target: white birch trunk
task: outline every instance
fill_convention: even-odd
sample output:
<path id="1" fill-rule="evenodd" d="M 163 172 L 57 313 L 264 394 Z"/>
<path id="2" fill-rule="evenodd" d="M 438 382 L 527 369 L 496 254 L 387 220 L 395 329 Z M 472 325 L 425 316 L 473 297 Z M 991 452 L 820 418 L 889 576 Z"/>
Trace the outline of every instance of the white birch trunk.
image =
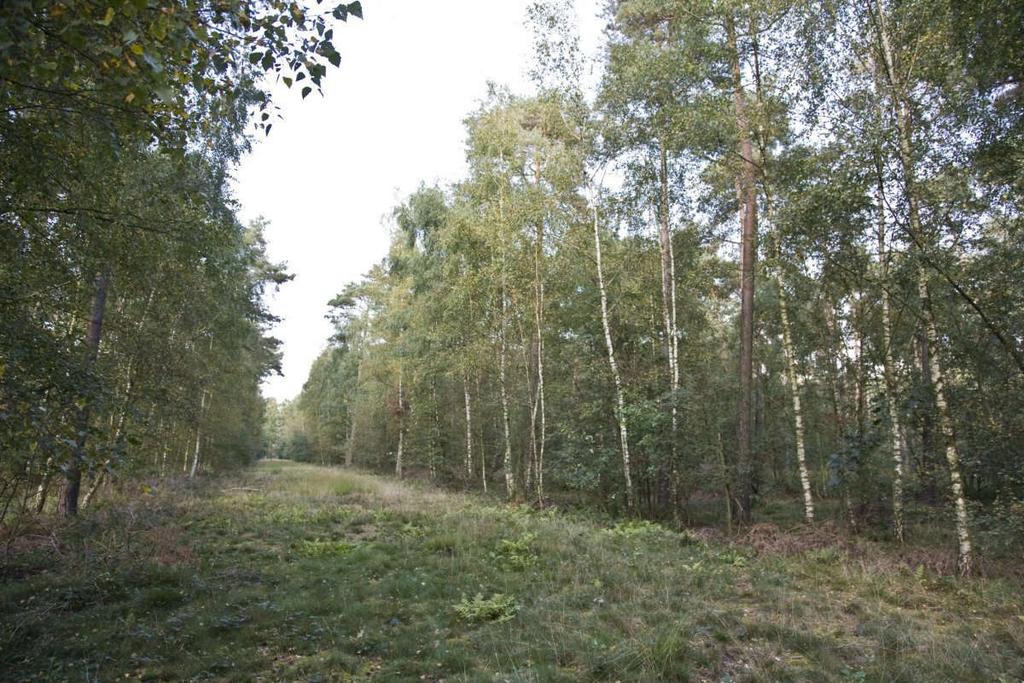
<path id="1" fill-rule="evenodd" d="M 506 362 L 507 344 L 506 339 L 505 318 L 507 311 L 507 302 L 503 282 L 501 307 L 502 311 L 502 318 L 500 326 L 499 375 L 504 438 L 504 450 L 503 463 L 507 494 L 510 499 L 515 496 L 515 474 L 513 470 L 510 431 L 507 383 L 506 372 Z"/>
<path id="2" fill-rule="evenodd" d="M 950 473 L 951 492 L 954 505 L 958 545 L 957 564 L 958 572 L 962 575 L 969 575 L 972 570 L 972 547 L 969 530 L 969 525 L 958 453 L 952 419 L 945 391 L 945 380 L 939 357 L 938 335 L 923 266 L 919 272 L 919 294 L 924 310 L 926 334 L 929 353 L 929 360 L 940 430 L 943 436 L 945 454 Z"/>
<path id="3" fill-rule="evenodd" d="M 466 434 L 466 452 L 465 461 L 467 481 L 472 479 L 473 471 L 472 438 L 472 426 L 471 397 L 467 379 L 464 375 L 464 400 L 465 406 Z"/>
<path id="4" fill-rule="evenodd" d="M 536 314 L 537 354 L 537 382 L 539 413 L 539 425 L 540 431 L 535 454 L 536 480 L 536 491 L 538 500 L 543 502 L 543 468 L 546 437 L 546 418 L 545 399 L 544 366 L 543 362 L 544 350 L 542 331 L 544 296 L 543 280 L 538 279 L 538 305 Z"/>
<path id="5" fill-rule="evenodd" d="M 189 479 L 194 479 L 197 475 L 200 465 L 202 434 L 201 426 L 207 402 L 207 392 L 203 390 L 201 396 L 201 402 L 196 429 L 196 435 L 193 458 L 191 468 L 189 474 Z"/>
<path id="6" fill-rule="evenodd" d="M 893 491 L 893 514 L 894 536 L 899 543 L 904 542 L 905 534 L 904 505 L 904 455 L 899 412 L 897 402 L 897 381 L 895 375 L 895 363 L 892 345 L 891 300 L 889 289 L 889 256 L 886 244 L 886 227 L 882 179 L 880 175 L 876 195 L 878 215 L 878 248 L 881 267 L 882 293 L 882 326 L 884 351 L 883 368 L 887 397 L 888 414 L 890 421 L 890 445 L 894 468 Z"/>
<path id="7" fill-rule="evenodd" d="M 946 458 L 950 473 L 950 486 L 955 512 L 957 540 L 957 569 L 962 576 L 972 571 L 972 548 L 958 452 L 952 419 L 945 393 L 945 382 L 939 358 L 938 334 L 925 269 L 921 264 L 918 274 L 918 292 L 922 304 L 932 380 L 940 429 L 943 435 Z M 917 193 L 915 166 L 913 158 L 911 123 L 907 100 L 896 71 L 895 57 L 891 45 L 883 0 L 876 0 L 876 23 L 895 111 L 899 138 L 899 153 L 908 205 L 909 226 L 912 237 L 921 249 L 924 238 L 920 216 L 919 198 Z"/>
<path id="8" fill-rule="evenodd" d="M 795 351 L 793 346 L 789 321 L 786 295 L 781 275 L 777 271 L 776 278 L 779 294 L 779 305 L 783 335 L 783 343 L 786 359 L 788 382 L 790 386 L 791 398 L 794 416 L 795 440 L 798 467 L 804 499 L 805 517 L 808 523 L 814 523 L 814 508 L 811 484 L 806 462 L 805 441 L 805 436 L 798 378 L 795 366 Z"/>
<path id="9" fill-rule="evenodd" d="M 399 364 L 398 385 L 398 440 L 395 467 L 395 474 L 400 480 L 403 476 L 404 436 L 404 406 L 403 383 L 403 368 Z"/>
<path id="10" fill-rule="evenodd" d="M 597 272 L 601 307 L 602 323 L 608 357 L 609 365 L 613 378 L 616 395 L 617 418 L 619 429 L 627 507 L 632 510 L 636 507 L 635 494 L 632 480 L 628 433 L 623 386 L 615 356 L 609 321 L 606 289 L 603 274 L 603 266 L 600 233 L 598 225 L 597 200 L 595 195 L 593 213 L 593 226 L 595 246 L 595 257 Z"/>
<path id="11" fill-rule="evenodd" d="M 668 175 L 667 152 L 662 141 L 659 148 L 660 157 L 660 191 L 658 212 L 660 252 L 661 256 L 662 300 L 663 323 L 665 331 L 669 376 L 671 423 L 670 462 L 670 480 L 673 514 L 678 520 L 678 476 L 677 449 L 678 419 L 677 392 L 679 385 L 678 350 L 678 337 L 676 321 L 676 292 L 674 254 L 672 243 L 668 189 Z"/>
<path id="12" fill-rule="evenodd" d="M 502 236 L 501 273 L 501 317 L 499 327 L 500 346 L 499 355 L 499 375 L 504 438 L 504 445 L 503 464 L 507 495 L 510 500 L 516 496 L 516 483 L 512 457 L 506 369 L 507 361 L 507 314 L 508 304 L 506 263 L 507 257 L 505 250 L 504 236 Z M 504 229 L 503 195 L 499 187 L 499 220 L 500 228 Z"/>

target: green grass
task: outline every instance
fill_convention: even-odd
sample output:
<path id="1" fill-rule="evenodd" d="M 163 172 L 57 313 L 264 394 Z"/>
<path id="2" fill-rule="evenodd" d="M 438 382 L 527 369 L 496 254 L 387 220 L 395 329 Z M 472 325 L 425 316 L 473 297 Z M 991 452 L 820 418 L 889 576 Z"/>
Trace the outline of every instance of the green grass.
<path id="1" fill-rule="evenodd" d="M 0 680 L 56 680 L 561 681 L 1018 681 L 1024 678 L 1024 609 L 1021 586 L 1005 578 L 958 581 L 825 548 L 783 554 L 700 540 L 657 525 L 629 522 L 608 526 L 580 516 L 501 506 L 473 498 L 330 468 L 269 461 L 235 477 L 137 495 L 132 503 L 94 511 L 52 535 L 41 529 L 13 547 L 0 570 Z"/>

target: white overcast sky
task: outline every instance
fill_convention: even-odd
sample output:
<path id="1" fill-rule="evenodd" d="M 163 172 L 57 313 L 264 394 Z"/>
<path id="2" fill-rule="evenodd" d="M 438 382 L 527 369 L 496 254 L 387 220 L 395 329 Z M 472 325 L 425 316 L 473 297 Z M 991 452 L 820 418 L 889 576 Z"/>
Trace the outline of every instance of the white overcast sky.
<path id="1" fill-rule="evenodd" d="M 261 215 L 271 221 L 267 236 L 270 259 L 286 262 L 295 279 L 269 298 L 272 312 L 283 319 L 272 333 L 283 341 L 283 375 L 266 381 L 263 394 L 279 399 L 293 399 L 301 389 L 313 361 L 323 349 L 332 330 L 325 319 L 327 301 L 348 282 L 359 278 L 386 254 L 387 230 L 383 217 L 422 181 L 446 183 L 458 180 L 465 173 L 463 120 L 486 94 L 487 81 L 510 86 L 515 92 L 527 92 L 532 37 L 524 22 L 528 0 L 363 0 L 364 21 L 352 19 L 336 28 L 335 43 L 343 57 L 340 69 L 330 69 L 322 98 L 314 94 L 303 101 L 291 91 L 279 99 L 285 119 L 275 122 L 270 136 L 257 142 L 235 172 L 235 190 L 244 222 Z M 602 23 L 597 16 L 603 0 L 575 0 L 583 50 L 591 56 L 599 49 Z"/>

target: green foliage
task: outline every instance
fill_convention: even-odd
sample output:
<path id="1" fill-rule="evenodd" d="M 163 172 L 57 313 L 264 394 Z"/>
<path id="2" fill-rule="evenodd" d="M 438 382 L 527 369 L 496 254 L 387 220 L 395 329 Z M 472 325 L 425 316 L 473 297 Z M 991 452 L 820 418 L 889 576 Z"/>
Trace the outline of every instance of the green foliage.
<path id="1" fill-rule="evenodd" d="M 394 208 L 389 256 L 332 300 L 333 344 L 318 360 L 290 418 L 316 460 L 395 470 L 401 442 L 405 470 L 448 483 L 504 491 L 515 502 L 551 502 L 655 520 L 725 527 L 739 518 L 798 522 L 805 475 L 817 516 L 879 537 L 892 534 L 896 513 L 894 439 L 902 451 L 900 475 L 904 511 L 938 520 L 949 496 L 944 428 L 954 437 L 975 531 L 987 550 L 1012 554 L 1015 502 L 1024 491 L 1016 446 L 1024 434 L 1019 388 L 1024 374 L 1024 290 L 1011 275 L 1024 269 L 1021 87 L 1012 75 L 1020 13 L 1009 8 L 965 9 L 945 0 L 892 3 L 704 3 L 698 9 L 678 0 L 608 2 L 605 61 L 588 65 L 580 50 L 570 4 L 558 1 L 531 4 L 527 16 L 534 33 L 533 94 L 518 94 L 495 85 L 465 122 L 467 174 L 447 187 L 422 185 Z M 739 437 L 737 187 L 751 171 L 757 224 L 751 460 L 739 463 Z M 622 430 L 625 425 L 637 506 L 628 511 Z M 589 69 L 602 77 L 594 98 L 580 84 Z M 621 409 L 609 359 L 609 339 L 623 396 Z M 754 168 L 745 167 L 738 146 L 748 143 Z M 933 319 L 937 334 L 930 349 L 925 322 Z M 945 416 L 934 393 L 942 380 Z"/>
<path id="2" fill-rule="evenodd" d="M 628 539 L 662 536 L 669 533 L 666 529 L 657 523 L 646 520 L 632 520 L 632 519 L 615 523 L 617 524 L 604 530 L 609 536 Z"/>
<path id="3" fill-rule="evenodd" d="M 488 598 L 484 598 L 483 593 L 478 593 L 472 598 L 464 598 L 454 606 L 454 610 L 461 620 L 471 623 L 502 622 L 510 621 L 518 614 L 519 607 L 514 598 L 497 592 Z"/>
<path id="4" fill-rule="evenodd" d="M 272 107 L 266 76 L 274 76 L 288 85 L 306 80 L 319 90 L 328 65 L 339 66 L 341 56 L 335 46 L 331 19 L 345 21 L 349 15 L 363 16 L 360 2 L 342 3 L 331 9 L 305 9 L 277 0 L 235 0 L 214 5 L 203 0 L 173 3 L 162 0 L 115 0 L 100 3 L 84 0 L 10 0 L 0 11 L 0 75 L 7 84 L 4 99 L 21 105 L 38 104 L 44 117 L 54 105 L 83 115 L 106 118 L 112 125 L 137 127 L 162 143 L 180 144 L 193 135 L 211 136 L 226 118 L 236 124 L 247 116 L 246 108 L 255 106 L 260 116 L 257 125 L 269 132 Z"/>
<path id="5" fill-rule="evenodd" d="M 537 551 L 535 547 L 536 533 L 525 533 L 514 539 L 501 539 L 493 555 L 496 560 L 515 570 L 525 570 L 535 565 L 538 560 Z"/>
<path id="6" fill-rule="evenodd" d="M 258 388 L 267 374 L 280 371 L 279 342 L 266 333 L 274 320 L 265 307 L 264 292 L 291 279 L 281 266 L 266 259 L 262 220 L 242 226 L 227 184 L 231 166 L 249 146 L 249 125 L 269 132 L 274 106 L 269 95 L 274 77 L 320 89 L 328 64 L 339 65 L 333 24 L 363 13 L 359 2 L 305 9 L 279 0 L 183 0 L 14 0 L 0 4 L 0 140 L 0 183 L 4 188 L 0 229 L 0 449 L 17 455 L 0 463 L 0 517 L 48 509 L 60 479 L 69 481 L 63 502 L 71 512 L 77 499 L 89 502 L 115 474 L 166 475 L 182 469 L 202 471 L 242 464 L 259 454 L 263 409 Z M 74 494 L 80 476 L 84 479 L 81 497 Z"/>

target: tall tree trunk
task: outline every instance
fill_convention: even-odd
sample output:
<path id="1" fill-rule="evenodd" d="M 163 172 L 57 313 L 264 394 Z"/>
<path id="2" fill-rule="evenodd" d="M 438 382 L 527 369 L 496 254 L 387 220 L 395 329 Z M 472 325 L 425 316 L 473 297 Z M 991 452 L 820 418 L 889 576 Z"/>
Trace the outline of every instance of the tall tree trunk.
<path id="1" fill-rule="evenodd" d="M 62 516 L 69 517 L 77 514 L 81 483 L 81 466 L 84 459 L 89 424 L 93 402 L 87 398 L 79 412 L 77 422 L 79 434 L 73 450 L 71 459 L 65 469 L 65 483 L 58 510 Z M 86 349 L 85 365 L 88 371 L 92 368 L 98 355 L 101 340 L 107 296 L 110 280 L 109 268 L 105 268 L 96 278 L 90 317 L 85 343 Z"/>
<path id="2" fill-rule="evenodd" d="M 53 471 L 53 457 L 52 455 L 47 458 L 44 467 L 42 479 L 38 487 L 36 495 L 36 505 L 35 510 L 37 514 L 42 513 L 45 507 Z"/>
<path id="3" fill-rule="evenodd" d="M 893 492 L 893 529 L 896 540 L 902 544 L 905 537 L 904 504 L 904 458 L 898 402 L 897 380 L 895 374 L 895 363 L 892 345 L 891 298 L 889 290 L 889 256 L 886 243 L 886 227 L 884 193 L 884 182 L 879 165 L 878 182 L 876 189 L 877 223 L 877 238 L 882 284 L 882 327 L 884 352 L 883 367 L 889 422 L 890 449 L 894 467 Z"/>
<path id="4" fill-rule="evenodd" d="M 544 465 L 544 460 L 546 440 L 546 417 L 544 363 L 544 347 L 542 334 L 544 290 L 543 281 L 538 281 L 539 301 L 537 319 L 537 384 L 539 411 L 539 436 L 535 456 L 536 480 L 536 492 L 538 501 L 543 505 Z"/>
<path id="5" fill-rule="evenodd" d="M 471 397 L 468 382 L 468 378 L 463 374 L 464 395 L 466 432 L 466 449 L 465 464 L 467 481 L 471 481 L 473 474 L 472 429 Z"/>
<path id="6" fill-rule="evenodd" d="M 753 386 L 754 285 L 757 231 L 757 213 L 754 154 L 749 127 L 734 17 L 730 15 L 725 19 L 733 88 L 734 109 L 739 137 L 738 151 L 741 158 L 742 169 L 738 178 L 738 197 L 740 205 L 741 239 L 741 294 L 739 371 L 740 375 L 740 394 L 738 408 L 738 447 L 737 452 L 739 483 L 738 498 L 741 506 L 740 515 L 746 522 L 751 519 L 753 502 L 758 485 L 756 464 L 754 460 L 751 421 Z"/>
<path id="7" fill-rule="evenodd" d="M 957 563 L 958 572 L 962 575 L 969 575 L 972 570 L 972 546 L 957 445 L 954 431 L 952 418 L 945 393 L 945 381 L 938 354 L 938 335 L 928 285 L 923 267 L 919 272 L 918 290 L 925 318 L 925 327 L 929 353 L 934 395 L 947 463 L 949 468 L 951 493 L 955 512 L 957 538 L 958 542 Z"/>
<path id="8" fill-rule="evenodd" d="M 201 400 L 196 427 L 196 435 L 192 463 L 189 474 L 189 479 L 194 479 L 197 475 L 199 470 L 201 458 L 202 430 L 202 423 L 207 405 L 207 392 L 204 388 L 201 393 Z"/>
<path id="9" fill-rule="evenodd" d="M 524 445 L 527 451 L 520 465 L 524 495 L 528 495 L 532 488 L 538 449 L 538 436 L 537 431 L 539 400 L 538 386 L 536 368 L 535 342 L 532 338 L 528 338 L 520 328 L 521 345 L 524 361 L 524 366 L 528 374 L 527 381 L 527 398 L 529 421 L 529 438 Z"/>
<path id="10" fill-rule="evenodd" d="M 166 439 L 162 445 L 161 449 L 159 469 L 160 476 L 163 477 L 166 471 L 167 456 L 169 448 L 170 447 Z"/>
<path id="11" fill-rule="evenodd" d="M 348 439 L 346 446 L 345 463 L 346 467 L 351 468 L 354 461 L 354 449 L 357 432 L 356 419 L 354 413 L 350 408 L 349 418 L 350 420 L 350 425 Z"/>
<path id="12" fill-rule="evenodd" d="M 675 268 L 670 221 L 670 212 L 668 166 L 666 145 L 664 140 L 659 140 L 660 167 L 659 175 L 660 187 L 658 209 L 659 239 L 661 263 L 662 308 L 669 376 L 671 424 L 670 459 L 670 480 L 671 502 L 674 517 L 678 522 L 678 478 L 677 446 L 678 438 L 678 422 L 677 391 L 679 387 L 678 350 L 678 337 L 676 317 L 676 293 Z"/>
<path id="13" fill-rule="evenodd" d="M 485 420 L 482 419 L 478 421 L 478 433 L 477 437 L 479 446 L 481 463 L 481 483 L 484 493 L 488 493 L 487 466 L 487 454 L 486 429 Z M 477 396 L 483 396 L 479 371 L 475 372 L 475 392 Z"/>
<path id="14" fill-rule="evenodd" d="M 806 462 L 804 425 L 796 364 L 795 352 L 792 341 L 790 324 L 788 315 L 787 298 L 781 274 L 777 272 L 776 276 L 779 293 L 779 305 L 783 334 L 783 345 L 786 358 L 788 382 L 790 386 L 791 398 L 794 416 L 796 449 L 799 473 L 803 494 L 806 520 L 811 524 L 814 520 L 814 507 L 810 480 Z"/>
<path id="15" fill-rule="evenodd" d="M 725 451 L 721 431 L 717 431 L 717 451 L 719 458 L 719 462 L 723 477 L 723 483 L 725 503 L 725 514 L 726 518 L 727 532 L 731 535 L 733 528 L 733 494 L 731 488 L 731 478 L 728 471 L 728 466 L 725 455 Z"/>
<path id="16" fill-rule="evenodd" d="M 920 433 L 921 447 L 917 467 L 917 475 L 922 485 L 925 498 L 930 502 L 935 502 L 937 498 L 937 486 L 934 456 L 936 451 L 934 439 L 934 400 L 930 393 L 928 397 L 929 403 L 923 409 L 920 419 Z M 926 335 L 922 328 L 915 333 L 914 347 L 921 383 L 930 390 L 933 386 L 930 357 Z"/>
<path id="17" fill-rule="evenodd" d="M 950 488 L 954 506 L 958 544 L 957 551 L 957 569 L 962 576 L 972 572 L 972 548 L 958 452 L 951 414 L 945 394 L 945 383 L 938 352 L 938 332 L 930 295 L 924 261 L 926 254 L 922 254 L 918 269 L 918 294 L 922 305 L 930 369 L 940 430 L 943 437 L 945 454 L 950 474 Z M 876 0 L 875 22 L 895 114 L 899 141 L 899 154 L 908 209 L 909 233 L 921 252 L 931 242 L 926 239 L 920 217 L 920 208 L 913 151 L 913 138 L 908 99 L 902 82 L 897 75 L 894 53 L 891 44 L 883 0 Z"/>
<path id="18" fill-rule="evenodd" d="M 400 480 L 403 476 L 404 436 L 405 429 L 404 412 L 403 373 L 403 367 L 399 363 L 398 384 L 398 440 L 395 464 L 395 474 Z"/>
<path id="19" fill-rule="evenodd" d="M 513 468 L 508 398 L 506 370 L 507 358 L 507 348 L 505 318 L 507 311 L 506 292 L 502 288 L 502 316 L 500 333 L 499 366 L 499 376 L 502 412 L 502 419 L 504 439 L 504 451 L 503 464 L 507 495 L 511 500 L 516 494 L 515 473 Z"/>
<path id="20" fill-rule="evenodd" d="M 545 394 L 543 327 L 544 313 L 544 275 L 543 270 L 544 254 L 543 250 L 544 238 L 543 220 L 538 224 L 535 257 L 535 317 L 537 385 L 537 407 L 539 411 L 539 434 L 534 450 L 534 463 L 536 478 L 536 492 L 538 501 L 543 502 L 543 467 L 546 438 L 546 417 Z M 539 181 L 539 164 L 538 166 L 538 183 Z"/>
<path id="21" fill-rule="evenodd" d="M 436 388 L 436 383 L 432 380 L 431 387 L 432 409 L 432 432 L 431 436 L 432 440 L 429 465 L 430 469 L 430 476 L 432 480 L 436 479 L 437 473 L 437 455 L 441 450 L 442 446 L 441 441 L 440 417 L 438 409 L 438 402 Z"/>
<path id="22" fill-rule="evenodd" d="M 623 385 L 616 360 L 608 313 L 607 294 L 603 273 L 603 262 L 598 219 L 597 198 L 595 194 L 593 213 L 593 227 L 595 247 L 595 257 L 597 272 L 601 307 L 602 323 L 610 369 L 612 374 L 616 395 L 617 417 L 619 432 L 627 506 L 631 511 L 636 509 L 636 496 L 632 480 L 628 432 Z"/>
<path id="23" fill-rule="evenodd" d="M 499 329 L 499 374 L 504 442 L 503 464 L 507 495 L 510 500 L 516 497 L 516 480 L 513 466 L 509 409 L 506 366 L 507 362 L 507 326 L 508 306 L 507 255 L 504 235 L 502 236 L 500 308 L 501 314 Z M 503 194 L 499 187 L 499 223 L 504 230 L 504 219 Z"/>

